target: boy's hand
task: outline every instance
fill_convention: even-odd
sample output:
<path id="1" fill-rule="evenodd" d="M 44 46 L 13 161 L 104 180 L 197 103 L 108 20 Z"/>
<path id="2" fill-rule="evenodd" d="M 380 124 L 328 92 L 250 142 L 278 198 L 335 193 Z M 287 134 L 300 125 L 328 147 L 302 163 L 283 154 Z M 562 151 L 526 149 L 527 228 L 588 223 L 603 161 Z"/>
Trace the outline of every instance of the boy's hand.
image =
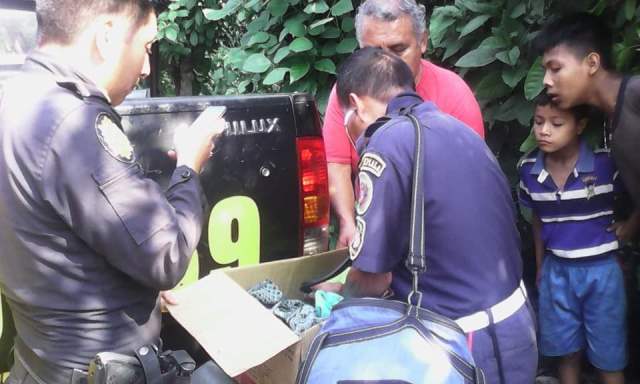
<path id="1" fill-rule="evenodd" d="M 638 229 L 638 221 L 634 219 L 629 220 L 616 222 L 607 228 L 607 231 L 611 232 L 615 232 L 616 236 L 620 242 L 625 243 L 633 239 Z"/>

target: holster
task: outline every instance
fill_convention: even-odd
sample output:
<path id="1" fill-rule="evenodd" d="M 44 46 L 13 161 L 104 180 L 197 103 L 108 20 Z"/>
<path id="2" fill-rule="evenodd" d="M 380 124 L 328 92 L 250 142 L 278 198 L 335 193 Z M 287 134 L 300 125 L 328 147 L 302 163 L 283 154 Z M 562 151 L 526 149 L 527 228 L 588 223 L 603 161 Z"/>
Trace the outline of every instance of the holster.
<path id="1" fill-rule="evenodd" d="M 159 352 L 155 346 L 148 345 L 140 348 L 136 351 L 136 356 L 130 356 L 117 353 L 107 352 L 99 353 L 90 364 L 88 375 L 88 384 L 191 384 L 191 376 L 195 368 L 195 361 L 184 351 L 171 351 Z"/>

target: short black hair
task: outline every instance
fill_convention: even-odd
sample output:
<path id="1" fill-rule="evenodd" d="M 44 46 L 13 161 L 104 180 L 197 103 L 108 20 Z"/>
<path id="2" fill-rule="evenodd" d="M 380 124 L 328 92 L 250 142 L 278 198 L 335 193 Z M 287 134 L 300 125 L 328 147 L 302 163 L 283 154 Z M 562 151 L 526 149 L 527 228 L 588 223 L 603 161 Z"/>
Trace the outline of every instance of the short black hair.
<path id="1" fill-rule="evenodd" d="M 337 94 L 340 105 L 344 107 L 349 104 L 349 94 L 354 93 L 360 96 L 367 96 L 385 102 L 400 92 L 405 91 L 416 90 L 412 71 L 404 61 L 397 56 L 375 47 L 366 47 L 356 51 L 341 64 L 337 74 Z"/>
<path id="2" fill-rule="evenodd" d="M 568 110 L 574 117 L 576 121 L 580 121 L 584 119 L 588 119 L 591 117 L 593 110 L 590 106 L 585 104 L 586 105 L 579 105 L 569 108 Z M 548 94 L 546 90 L 545 90 L 535 98 L 534 101 L 535 106 L 550 106 L 554 108 L 559 108 L 556 104 Z"/>
<path id="3" fill-rule="evenodd" d="M 129 13 L 134 21 L 134 26 L 140 26 L 154 10 L 154 1 L 148 0 L 36 0 L 36 14 L 38 26 L 38 39 L 40 44 L 51 42 L 63 44 L 70 44 L 95 16 L 105 14 Z"/>
<path id="4" fill-rule="evenodd" d="M 563 44 L 583 58 L 593 52 L 600 54 L 602 68 L 609 70 L 614 69 L 612 57 L 612 37 L 611 30 L 600 17 L 586 13 L 581 12 L 566 14 L 546 24 L 533 41 L 534 50 L 539 54 L 543 54 L 549 50 Z"/>

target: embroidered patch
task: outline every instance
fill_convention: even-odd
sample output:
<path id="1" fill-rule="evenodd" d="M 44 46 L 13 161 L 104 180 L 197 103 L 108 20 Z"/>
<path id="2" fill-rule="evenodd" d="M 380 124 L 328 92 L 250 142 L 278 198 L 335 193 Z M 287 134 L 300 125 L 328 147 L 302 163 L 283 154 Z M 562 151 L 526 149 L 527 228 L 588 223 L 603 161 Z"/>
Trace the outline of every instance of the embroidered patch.
<path id="1" fill-rule="evenodd" d="M 589 175 L 581 178 L 583 183 L 585 184 L 586 197 L 588 201 L 589 200 L 596 195 L 595 191 L 595 187 L 597 179 L 597 176 L 593 175 Z"/>
<path id="2" fill-rule="evenodd" d="M 112 119 L 109 115 L 102 113 L 98 115 L 96 122 L 96 133 L 99 140 L 102 145 L 108 153 L 120 161 L 127 163 L 133 163 L 134 159 L 134 154 L 133 147 L 127 137 L 116 123 Z"/>
<path id="3" fill-rule="evenodd" d="M 371 178 L 368 174 L 364 172 L 360 172 L 358 176 L 359 189 L 358 192 L 358 200 L 356 203 L 356 211 L 358 215 L 364 215 L 367 211 L 371 204 L 373 196 L 373 183 Z"/>
<path id="4" fill-rule="evenodd" d="M 359 255 L 363 245 L 365 236 L 366 228 L 366 223 L 361 217 L 356 217 L 356 232 L 353 239 L 349 245 L 349 252 L 351 260 L 354 261 Z"/>
<path id="5" fill-rule="evenodd" d="M 380 177 L 386 167 L 386 162 L 379 156 L 373 153 L 365 153 L 360 161 L 360 170 L 369 172 L 378 177 Z"/>

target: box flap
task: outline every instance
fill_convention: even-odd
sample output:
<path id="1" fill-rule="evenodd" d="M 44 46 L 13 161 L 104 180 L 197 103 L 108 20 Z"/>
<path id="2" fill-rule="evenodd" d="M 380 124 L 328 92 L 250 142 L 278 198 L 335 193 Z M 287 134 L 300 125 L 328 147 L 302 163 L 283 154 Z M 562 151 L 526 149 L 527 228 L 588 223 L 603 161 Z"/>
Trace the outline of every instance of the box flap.
<path id="1" fill-rule="evenodd" d="M 299 340 L 297 335 L 222 271 L 215 271 L 208 276 L 174 293 L 175 298 L 180 304 L 168 308 L 173 317 L 190 333 L 229 376 L 234 377 L 262 363 Z"/>
<path id="2" fill-rule="evenodd" d="M 346 249 L 317 255 L 282 260 L 251 266 L 215 270 L 208 276 L 184 288 L 174 291 L 174 295 L 179 304 L 167 307 L 173 317 L 191 334 L 227 374 L 233 377 L 267 361 L 301 339 L 245 290 L 267 278 L 278 284 L 288 298 L 301 298 L 302 294 L 299 290 L 301 283 L 327 274 L 341 264 L 347 256 Z"/>

